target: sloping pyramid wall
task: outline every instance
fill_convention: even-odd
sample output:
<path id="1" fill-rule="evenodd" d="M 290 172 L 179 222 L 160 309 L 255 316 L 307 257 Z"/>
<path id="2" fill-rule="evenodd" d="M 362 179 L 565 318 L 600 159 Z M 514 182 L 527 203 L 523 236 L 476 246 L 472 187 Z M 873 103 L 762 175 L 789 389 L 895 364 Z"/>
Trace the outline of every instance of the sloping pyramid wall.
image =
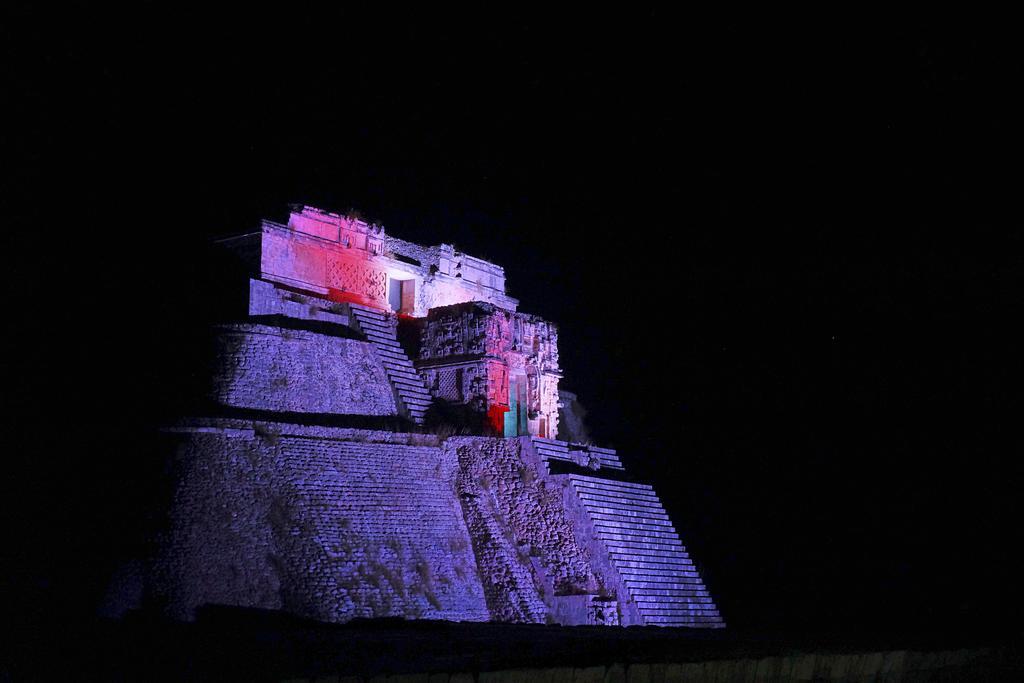
<path id="1" fill-rule="evenodd" d="M 358 617 L 394 617 L 482 621 L 490 619 L 461 505 L 452 485 L 457 463 L 428 436 L 309 427 L 286 424 L 217 420 L 185 426 L 173 435 L 175 489 L 169 527 L 157 565 L 154 589 L 170 615 L 189 620 L 200 605 L 216 604 L 284 610 L 305 617 L 338 622 Z"/>

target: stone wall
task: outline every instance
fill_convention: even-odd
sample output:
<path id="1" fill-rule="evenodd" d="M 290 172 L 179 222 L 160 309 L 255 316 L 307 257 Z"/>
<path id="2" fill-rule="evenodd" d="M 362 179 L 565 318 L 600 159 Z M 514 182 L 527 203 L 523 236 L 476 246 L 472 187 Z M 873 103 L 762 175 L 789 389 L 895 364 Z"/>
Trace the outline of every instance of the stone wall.
<path id="1" fill-rule="evenodd" d="M 284 610 L 305 617 L 341 623 L 356 617 L 394 617 L 482 621 L 489 616 L 461 506 L 452 486 L 458 465 L 453 452 L 429 445 L 431 437 L 234 421 L 211 421 L 177 428 L 171 467 L 175 491 L 166 533 L 150 587 L 151 596 L 174 618 L 190 619 L 201 604 L 216 604 Z"/>
<path id="2" fill-rule="evenodd" d="M 386 416 L 398 414 L 392 388 L 383 366 L 371 344 L 358 340 L 301 330 L 258 324 L 220 325 L 216 345 L 217 359 L 213 381 L 213 396 L 216 401 L 227 406 L 282 412 Z"/>
<path id="3" fill-rule="evenodd" d="M 250 279 L 249 302 L 249 315 L 254 316 L 280 315 L 285 317 L 344 325 L 349 325 L 349 318 L 344 304 L 332 302 L 316 296 L 302 294 L 277 287 L 271 283 L 255 279 Z"/>
<path id="4" fill-rule="evenodd" d="M 258 235 L 223 240 L 224 245 L 258 258 L 259 277 L 338 301 L 346 301 L 389 310 L 388 294 L 392 279 L 415 282 L 413 310 L 404 312 L 424 317 L 431 307 L 476 300 L 493 302 L 505 308 L 514 309 L 519 302 L 505 293 L 504 268 L 457 251 L 449 245 L 421 246 L 388 236 L 381 226 L 309 207 L 294 207 L 286 224 L 263 220 Z"/>
<path id="5" fill-rule="evenodd" d="M 561 597 L 605 594 L 604 579 L 593 571 L 590 557 L 578 541 L 576 534 L 579 522 L 571 516 L 564 503 L 562 486 L 541 472 L 542 465 L 520 439 L 500 439 L 481 437 L 455 437 L 447 440 L 443 447 L 458 463 L 457 486 L 479 566 L 484 590 L 492 617 L 495 621 L 538 622 L 553 620 L 560 614 L 569 614 L 559 605 Z M 588 623 L 585 611 L 571 623 Z"/>
<path id="6" fill-rule="evenodd" d="M 551 437 L 558 433 L 558 384 L 560 377 L 557 326 L 536 316 L 510 311 L 485 302 L 471 302 L 431 309 L 422 329 L 417 367 L 424 375 L 435 396 L 469 405 L 479 412 L 487 415 L 495 432 L 503 433 L 503 414 L 509 411 L 514 397 L 510 396 L 510 379 L 521 381 L 525 390 L 522 407 L 527 412 L 528 434 Z"/>

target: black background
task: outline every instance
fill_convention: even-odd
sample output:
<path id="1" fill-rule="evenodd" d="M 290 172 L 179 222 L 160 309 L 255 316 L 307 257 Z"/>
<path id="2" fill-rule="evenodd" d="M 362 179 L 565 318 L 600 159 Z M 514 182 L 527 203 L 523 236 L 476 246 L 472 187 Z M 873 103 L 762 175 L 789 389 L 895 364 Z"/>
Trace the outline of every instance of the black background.
<path id="1" fill-rule="evenodd" d="M 406 240 L 447 243 L 503 265 L 521 309 L 560 323 L 564 386 L 578 392 L 598 442 L 617 447 L 634 475 L 655 484 L 730 626 L 755 629 L 1012 628 L 1022 605 L 1020 543 L 1019 343 L 1013 334 L 1021 291 L 1019 44 L 987 24 L 876 21 L 868 27 L 808 18 L 707 18 L 647 9 L 597 16 L 529 12 L 359 15 L 212 16 L 144 8 L 130 13 L 16 11 L 4 30 L 7 124 L 1 134 L 8 177 L 3 195 L 5 296 L 4 409 L 4 587 L 17 611 L 45 618 L 92 613 L 114 566 L 147 550 L 161 478 L 149 438 L 156 426 L 187 408 L 206 322 L 215 319 L 229 269 L 210 274 L 205 245 L 211 237 L 252 230 L 261 217 L 284 219 L 289 201 L 360 212 Z"/>

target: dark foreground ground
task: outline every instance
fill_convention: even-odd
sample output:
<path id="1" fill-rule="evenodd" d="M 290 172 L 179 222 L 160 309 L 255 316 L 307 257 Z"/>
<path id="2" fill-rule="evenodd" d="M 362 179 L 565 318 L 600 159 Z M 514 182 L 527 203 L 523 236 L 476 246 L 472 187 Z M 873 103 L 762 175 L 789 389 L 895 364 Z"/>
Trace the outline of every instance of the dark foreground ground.
<path id="1" fill-rule="evenodd" d="M 467 672 L 451 682 L 522 680 L 544 678 L 552 683 L 586 679 L 588 683 L 668 683 L 695 680 L 1024 680 L 1024 633 L 889 633 L 882 631 L 853 635 L 827 630 L 815 633 L 750 633 L 730 629 L 715 631 L 643 627 L 619 628 L 366 620 L 338 625 L 301 620 L 278 613 L 228 608 L 207 608 L 194 623 L 170 623 L 135 613 L 120 621 L 102 620 L 86 624 L 68 624 L 62 629 L 31 627 L 21 630 L 0 672 L 0 680 L 39 680 L 72 677 L 77 680 L 333 680 L 346 676 L 370 677 L 399 674 L 441 674 L 430 683 Z M 704 667 L 702 676 L 693 677 L 693 662 L 718 662 Z M 757 659 L 766 676 L 749 677 Z M 483 673 L 518 669 L 539 671 L 495 675 Z"/>

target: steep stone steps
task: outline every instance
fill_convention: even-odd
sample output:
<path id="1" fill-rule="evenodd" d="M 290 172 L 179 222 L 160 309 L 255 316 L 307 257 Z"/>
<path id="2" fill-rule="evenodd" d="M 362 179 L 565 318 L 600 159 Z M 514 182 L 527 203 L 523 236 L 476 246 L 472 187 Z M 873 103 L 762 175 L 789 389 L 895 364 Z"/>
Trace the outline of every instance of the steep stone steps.
<path id="1" fill-rule="evenodd" d="M 620 460 L 614 450 L 579 444 L 571 444 L 567 442 L 554 439 L 535 437 L 532 440 L 535 449 L 543 460 L 558 460 L 577 463 L 579 459 L 596 459 L 599 468 L 605 468 L 619 470 L 623 469 Z"/>
<path id="2" fill-rule="evenodd" d="M 598 538 L 604 545 L 611 561 L 645 624 L 651 625 L 720 628 L 725 625 L 697 570 L 652 487 L 645 484 L 608 480 L 582 475 L 564 475 L 586 512 Z M 555 451 L 543 443 L 540 450 Z"/>
<path id="3" fill-rule="evenodd" d="M 415 370 L 413 364 L 404 351 L 397 338 L 397 318 L 392 314 L 352 303 L 348 305 L 352 314 L 351 319 L 355 326 L 374 347 L 386 371 L 400 404 L 400 409 L 417 424 L 423 424 L 426 412 L 432 403 L 432 398 L 422 378 Z"/>

